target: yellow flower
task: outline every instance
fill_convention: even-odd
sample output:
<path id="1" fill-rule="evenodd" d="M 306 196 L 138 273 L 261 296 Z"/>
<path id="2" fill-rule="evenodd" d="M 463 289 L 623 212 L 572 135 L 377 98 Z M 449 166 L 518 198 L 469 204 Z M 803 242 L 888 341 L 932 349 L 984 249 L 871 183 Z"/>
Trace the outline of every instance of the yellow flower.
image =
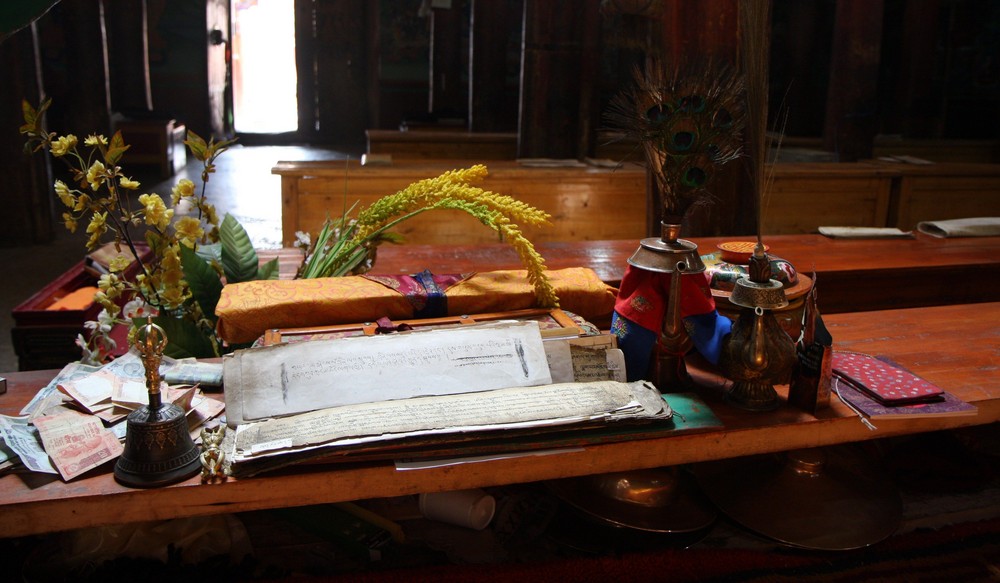
<path id="1" fill-rule="evenodd" d="M 104 292 L 99 291 L 94 294 L 94 299 L 106 309 L 110 312 L 112 311 L 116 311 L 118 308 L 114 301 L 107 296 Z"/>
<path id="2" fill-rule="evenodd" d="M 86 231 L 90 236 L 87 243 L 87 247 L 90 249 L 94 249 L 99 245 L 101 237 L 107 232 L 108 228 L 106 223 L 107 213 L 98 213 L 94 212 L 92 216 L 91 221 L 88 226 Z"/>
<path id="3" fill-rule="evenodd" d="M 77 198 L 73 210 L 79 212 L 84 211 L 92 200 L 90 196 L 82 192 Z"/>
<path id="4" fill-rule="evenodd" d="M 72 208 L 75 206 L 76 202 L 68 186 L 62 180 L 57 180 L 54 186 L 56 194 L 62 203 L 67 207 Z"/>
<path id="5" fill-rule="evenodd" d="M 53 156 L 60 157 L 70 152 L 77 144 L 77 140 L 76 136 L 72 134 L 67 134 L 69 135 L 59 137 L 59 138 L 51 143 L 50 150 Z"/>
<path id="6" fill-rule="evenodd" d="M 64 222 L 65 228 L 71 232 L 71 233 L 75 233 L 77 226 L 77 222 L 76 218 L 67 212 L 62 214 L 62 218 Z"/>
<path id="7" fill-rule="evenodd" d="M 85 140 L 85 145 L 89 147 L 100 145 L 107 146 L 108 142 L 104 135 L 98 135 L 90 134 Z"/>
<path id="8" fill-rule="evenodd" d="M 118 273 L 123 271 L 131 265 L 132 259 L 125 255 L 119 254 L 112 259 L 109 263 L 109 268 L 112 273 Z"/>
<path id="9" fill-rule="evenodd" d="M 172 188 L 172 205 L 175 206 L 179 203 L 182 198 L 187 197 L 193 197 L 195 192 L 195 185 L 190 179 L 182 179 Z"/>
<path id="10" fill-rule="evenodd" d="M 182 217 L 174 225 L 178 240 L 189 247 L 193 247 L 199 239 L 203 236 L 204 232 L 198 219 L 191 217 Z"/>
<path id="11" fill-rule="evenodd" d="M 157 194 L 143 194 L 138 197 L 139 203 L 143 205 L 145 213 L 145 221 L 147 225 L 154 226 L 162 231 L 166 229 L 174 213 L 173 209 L 167 209 L 162 199 Z"/>
<path id="12" fill-rule="evenodd" d="M 171 309 L 179 307 L 187 298 L 189 294 L 185 288 L 183 272 L 179 255 L 179 248 L 174 245 L 164 249 L 161 264 L 162 273 L 158 285 L 160 289 L 158 295 L 164 306 Z"/>
<path id="13" fill-rule="evenodd" d="M 125 189 L 134 190 L 140 186 L 139 182 L 127 177 L 122 176 L 119 181 L 120 186 Z"/>
<path id="14" fill-rule="evenodd" d="M 99 161 L 95 161 L 87 171 L 87 180 L 89 183 L 92 190 L 97 191 L 106 178 L 106 168 L 103 163 Z"/>
<path id="15" fill-rule="evenodd" d="M 123 288 L 123 284 L 115 274 L 112 273 L 102 274 L 98 281 L 98 287 L 108 298 L 113 299 L 119 296 Z"/>

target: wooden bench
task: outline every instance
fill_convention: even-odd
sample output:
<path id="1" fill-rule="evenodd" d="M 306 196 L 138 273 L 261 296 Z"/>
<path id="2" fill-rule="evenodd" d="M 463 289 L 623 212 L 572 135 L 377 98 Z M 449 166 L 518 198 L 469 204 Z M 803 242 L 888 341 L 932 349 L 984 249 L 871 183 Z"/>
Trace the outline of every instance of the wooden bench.
<path id="1" fill-rule="evenodd" d="M 821 225 L 913 228 L 920 221 L 975 216 L 1000 216 L 1000 164 L 941 164 L 921 165 L 873 161 L 854 163 L 776 163 L 773 186 L 764 202 L 764 235 L 814 233 Z M 630 164 L 614 169 L 593 166 L 529 167 L 512 160 L 485 161 L 490 173 L 481 187 L 517 198 L 552 215 L 552 226 L 524 229 L 533 242 L 643 238 L 646 231 L 645 172 L 640 165 Z M 271 172 L 281 176 L 283 244 L 292 245 L 296 231 L 317 232 L 328 213 L 337 216 L 357 200 L 361 208 L 414 182 L 473 164 L 472 160 L 410 160 L 383 166 L 367 166 L 339 161 L 278 162 Z M 397 231 L 414 244 L 481 244 L 497 240 L 495 234 L 459 211 L 434 211 L 401 224 Z M 723 213 L 727 209 L 713 207 L 710 212 Z"/>
<path id="2" fill-rule="evenodd" d="M 551 226 L 539 228 L 525 227 L 524 232 L 534 242 L 566 240 L 591 240 L 641 237 L 645 230 L 645 170 L 632 164 L 618 169 L 596 167 L 552 168 L 526 167 L 509 160 L 488 162 L 489 176 L 476 186 L 510 196 L 551 214 Z M 279 162 L 271 171 L 281 176 L 283 245 L 288 246 L 295 242 L 295 231 L 318 232 L 328 214 L 336 217 L 357 201 L 362 208 L 419 180 L 435 177 L 446 171 L 471 166 L 473 162 L 466 160 L 395 163 L 390 166 L 364 166 L 352 163 L 322 161 L 314 162 Z M 473 244 L 497 242 L 497 234 L 463 212 L 455 210 L 436 210 L 405 221 L 395 231 L 403 235 L 406 241 L 417 244 Z"/>

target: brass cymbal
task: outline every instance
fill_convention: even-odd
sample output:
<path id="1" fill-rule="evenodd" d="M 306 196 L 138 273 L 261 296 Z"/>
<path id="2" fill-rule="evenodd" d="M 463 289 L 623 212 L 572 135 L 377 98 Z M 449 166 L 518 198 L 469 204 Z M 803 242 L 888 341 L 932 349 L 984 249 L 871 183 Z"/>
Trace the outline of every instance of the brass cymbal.
<path id="1" fill-rule="evenodd" d="M 723 512 L 740 524 L 767 537 L 797 547 L 822 550 L 845 550 L 865 547 L 887 538 L 898 528 L 903 510 L 900 495 L 887 473 L 857 446 L 844 445 L 746 457 L 699 464 L 693 467 L 694 474 L 708 497 Z"/>
<path id="2" fill-rule="evenodd" d="M 560 499 L 591 517 L 610 525 L 658 533 L 680 533 L 697 531 L 713 523 L 719 513 L 701 492 L 688 472 L 672 468 L 657 468 L 586 476 L 549 481 L 548 485 Z"/>

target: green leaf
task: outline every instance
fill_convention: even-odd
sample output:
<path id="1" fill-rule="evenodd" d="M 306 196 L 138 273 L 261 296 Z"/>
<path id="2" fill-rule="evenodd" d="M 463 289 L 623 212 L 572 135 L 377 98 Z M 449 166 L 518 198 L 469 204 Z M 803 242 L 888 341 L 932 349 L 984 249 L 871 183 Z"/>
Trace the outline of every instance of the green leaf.
<path id="1" fill-rule="evenodd" d="M 192 295 L 192 299 L 197 302 L 206 317 L 215 322 L 215 310 L 221 294 L 222 284 L 217 273 L 206 260 L 201 257 L 186 245 L 180 245 L 180 252 L 181 266 Z"/>
<path id="2" fill-rule="evenodd" d="M 256 279 L 263 280 L 273 280 L 279 278 L 279 263 L 277 258 L 274 258 L 259 267 Z"/>
<path id="3" fill-rule="evenodd" d="M 210 358 L 218 356 L 211 342 L 202 330 L 195 324 L 189 320 L 161 314 L 152 320 L 163 329 L 168 341 L 164 351 L 165 355 L 174 358 Z M 133 319 L 135 327 L 140 328 L 146 324 L 146 319 Z"/>
<path id="4" fill-rule="evenodd" d="M 189 130 L 187 134 L 187 139 L 183 142 L 189 148 L 196 159 L 203 161 L 206 159 L 206 153 L 207 145 L 203 139 L 194 132 Z"/>
<path id="5" fill-rule="evenodd" d="M 122 155 L 128 150 L 130 146 L 126 145 L 122 136 L 122 132 L 118 129 L 114 134 L 110 140 L 105 156 L 106 160 L 112 165 L 116 165 L 119 161 Z"/>
<path id="6" fill-rule="evenodd" d="M 224 218 L 220 227 L 219 237 L 222 248 L 222 264 L 228 283 L 251 281 L 257 276 L 259 260 L 248 235 L 239 222 L 228 213 Z"/>
<path id="7" fill-rule="evenodd" d="M 202 244 L 198 245 L 196 252 L 200 257 L 209 262 L 214 261 L 221 264 L 221 259 L 222 247 L 220 243 L 212 243 L 210 244 Z"/>

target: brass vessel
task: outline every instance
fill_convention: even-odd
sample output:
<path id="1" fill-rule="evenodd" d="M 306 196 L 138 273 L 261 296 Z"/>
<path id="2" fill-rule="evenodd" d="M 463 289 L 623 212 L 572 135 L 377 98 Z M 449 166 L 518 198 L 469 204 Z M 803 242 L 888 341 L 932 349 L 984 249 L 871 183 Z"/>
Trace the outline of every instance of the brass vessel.
<path id="1" fill-rule="evenodd" d="M 724 375 L 733 382 L 724 395 L 726 400 L 737 407 L 754 411 L 766 411 L 776 409 L 781 403 L 773 385 L 788 383 L 797 360 L 794 342 L 774 316 L 773 311 L 788 304 L 781 283 L 771 278 L 770 261 L 759 242 L 750 263 L 749 275 L 736 281 L 736 286 L 730 299 L 732 303 L 741 306 L 740 314 L 734 324 L 730 335 L 724 344 L 719 363 Z"/>
<path id="2" fill-rule="evenodd" d="M 705 266 L 698 252 L 697 244 L 679 237 L 681 227 L 679 223 L 661 222 L 661 236 L 642 239 L 638 250 L 627 260 L 630 265 L 649 271 L 671 274 L 671 278 L 664 319 L 655 351 L 653 374 L 657 388 L 661 391 L 672 390 L 690 390 L 695 384 L 687 370 L 683 356 L 692 348 L 693 344 L 683 325 L 680 309 L 681 276 L 705 272 Z"/>

